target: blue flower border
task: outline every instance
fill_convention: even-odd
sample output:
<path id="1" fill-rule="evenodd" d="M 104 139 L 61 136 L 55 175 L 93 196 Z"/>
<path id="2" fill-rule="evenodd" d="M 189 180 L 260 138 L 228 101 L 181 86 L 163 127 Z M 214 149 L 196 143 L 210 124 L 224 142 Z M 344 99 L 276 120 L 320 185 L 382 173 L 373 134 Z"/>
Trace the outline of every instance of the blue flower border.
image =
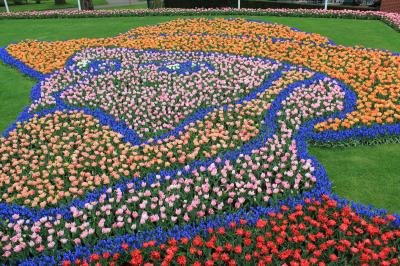
<path id="1" fill-rule="evenodd" d="M 124 136 L 124 141 L 129 142 L 133 145 L 149 144 L 148 141 L 140 138 L 136 132 L 128 127 L 126 123 L 122 121 L 118 122 L 110 115 L 98 109 L 81 108 L 67 104 L 59 97 L 68 87 L 60 91 L 52 94 L 56 101 L 56 107 L 50 108 L 33 113 L 29 112 L 29 107 L 26 107 L 20 114 L 16 121 L 13 123 L 3 132 L 3 136 L 7 137 L 17 126 L 18 122 L 24 122 L 34 117 L 34 115 L 41 117 L 56 111 L 68 110 L 69 111 L 82 111 L 86 114 L 91 115 L 98 119 L 102 125 L 106 125 L 115 131 Z M 183 131 L 185 126 L 197 120 L 202 120 L 208 114 L 220 108 L 227 109 L 228 105 L 199 109 L 195 112 L 187 117 L 178 125 L 172 130 L 166 133 L 153 137 L 153 141 L 162 140 L 172 136 L 178 137 L 179 133 Z M 257 97 L 257 94 L 266 90 L 276 80 L 280 78 L 283 70 L 278 70 L 274 73 L 271 73 L 266 81 L 259 87 L 253 90 L 247 95 L 232 104 L 240 104 L 245 101 L 249 101 Z M 106 48 L 133 52 L 138 53 L 146 53 L 173 54 L 188 53 L 188 52 L 168 51 L 163 51 L 151 49 L 145 50 L 139 50 L 127 48 Z M 40 98 L 41 92 L 41 82 L 51 74 L 45 76 L 31 89 L 31 100 L 34 101 Z M 29 72 L 29 67 L 25 66 L 20 68 L 23 63 L 16 59 L 12 60 L 19 62 L 12 65 L 25 73 L 34 77 L 36 71 Z M 202 55 L 206 57 L 224 53 L 217 53 L 197 51 L 195 52 L 189 52 L 195 55 Z M 286 70 L 287 66 L 272 59 L 257 58 L 272 64 L 278 64 Z M 66 62 L 66 67 L 76 68 L 76 63 L 74 60 L 75 54 Z M 12 58 L 4 47 L 0 51 L 0 58 Z M 90 62 L 89 68 L 96 69 L 98 59 L 94 63 Z M 248 58 L 247 56 L 233 55 L 239 57 Z M 184 74 L 183 70 L 178 73 Z M 162 63 L 167 65 L 167 61 Z M 6 61 L 11 63 L 11 60 Z"/>
<path id="2" fill-rule="evenodd" d="M 280 206 L 285 205 L 292 208 L 299 204 L 303 205 L 306 198 L 313 198 L 321 200 L 324 194 L 328 195 L 338 202 L 338 209 L 349 205 L 357 214 L 371 218 L 375 216 L 385 216 L 388 211 L 381 209 L 376 209 L 373 207 L 355 203 L 346 199 L 342 199 L 331 193 L 331 184 L 324 168 L 315 158 L 308 155 L 306 148 L 306 136 L 309 128 L 308 123 L 303 125 L 294 139 L 297 141 L 297 146 L 299 158 L 311 159 L 315 169 L 314 173 L 317 178 L 317 183 L 311 191 L 306 192 L 294 197 L 290 197 L 280 201 L 276 205 L 269 207 L 260 206 L 251 208 L 251 211 L 247 212 L 240 210 L 236 213 L 226 214 L 200 220 L 198 223 L 194 222 L 183 226 L 176 226 L 171 229 L 164 230 L 160 227 L 152 230 L 137 233 L 133 235 L 129 234 L 115 237 L 100 241 L 93 246 L 79 246 L 72 250 L 65 252 L 59 252 L 54 256 L 40 256 L 21 261 L 21 265 L 43 265 L 56 264 L 66 260 L 74 261 L 79 258 L 87 258 L 93 253 L 98 253 L 109 252 L 114 253 L 123 251 L 121 246 L 124 242 L 132 248 L 140 248 L 143 243 L 151 240 L 155 240 L 159 243 L 163 243 L 169 238 L 173 237 L 177 239 L 184 237 L 192 238 L 196 235 L 201 235 L 205 236 L 208 228 L 224 227 L 232 221 L 239 222 L 239 219 L 247 219 L 251 225 L 255 224 L 259 218 L 263 218 L 272 212 L 281 212 Z M 307 83 L 314 79 L 319 80 L 317 76 L 305 82 L 301 82 L 294 86 L 290 86 L 281 92 L 271 108 L 276 109 L 265 116 L 271 118 L 280 110 L 282 100 L 286 99 L 294 89 L 302 85 L 301 83 Z M 344 85 L 345 96 L 345 110 L 349 108 L 354 108 L 355 104 L 355 93 Z M 400 215 L 394 214 L 396 220 L 392 222 L 392 227 L 400 227 Z M 315 119 L 308 122 L 312 124 L 320 123 L 319 119 Z"/>
<path id="3" fill-rule="evenodd" d="M 91 192 L 87 193 L 84 199 L 77 199 L 73 200 L 66 206 L 61 205 L 55 208 L 43 209 L 36 209 L 24 206 L 14 204 L 0 203 L 0 218 L 5 219 L 13 220 L 12 215 L 18 213 L 23 217 L 35 221 L 39 219 L 43 216 L 54 216 L 61 213 L 67 220 L 72 218 L 69 208 L 73 206 L 82 208 L 87 203 L 96 199 L 107 190 L 108 186 Z M 98 110 L 94 111 L 83 108 L 82 110 L 86 113 L 94 116 L 101 121 L 102 124 L 111 126 L 117 132 L 123 134 L 130 134 L 135 133 L 123 124 L 115 122 L 112 117 Z M 238 100 L 237 103 L 241 103 L 245 101 L 249 101 L 257 97 L 258 94 L 266 90 L 277 80 L 282 76 L 282 72 L 289 67 L 279 64 L 284 66 L 271 74 L 268 79 L 258 88 L 254 90 L 243 98 Z M 173 135 L 178 136 L 179 132 L 184 130 L 184 126 L 192 122 L 203 119 L 209 113 L 216 109 L 222 108 L 227 109 L 227 106 L 215 108 L 208 108 L 197 112 L 186 119 L 174 130 L 168 133 L 168 136 Z M 169 176 L 173 176 L 180 172 L 188 173 L 191 171 L 186 168 L 179 170 L 166 170 L 156 173 L 149 174 L 148 176 L 140 178 L 140 181 L 147 180 L 147 183 L 152 183 L 156 175 Z M 67 110 L 70 111 L 77 110 L 77 108 L 68 106 L 61 102 L 56 98 L 57 106 L 37 113 L 37 115 L 42 116 L 55 111 Z M 223 155 L 224 159 L 237 157 L 242 150 L 249 150 L 254 148 L 255 144 L 246 143 L 241 150 L 235 150 Z M 24 111 L 19 118 L 7 131 L 7 133 L 16 128 L 16 123 L 26 121 L 34 115 Z M 215 161 L 211 159 L 203 162 L 197 160 L 189 165 L 191 169 L 209 165 Z M 124 192 L 126 189 L 126 184 L 132 182 L 133 178 L 124 178 L 113 187 L 119 188 Z M 35 86 L 36 94 L 40 95 L 40 82 L 39 86 Z M 132 137 L 125 137 L 126 142 L 132 140 Z M 263 142 L 259 140 L 257 146 L 260 146 Z M 109 121 L 113 122 L 117 126 L 110 125 Z M 69 61 L 68 65 L 72 65 L 72 61 Z M 165 133 L 160 139 L 166 137 Z M 274 63 L 271 59 L 267 61 Z M 134 139 L 135 143 L 138 140 Z M 137 182 L 139 187 L 140 182 Z M 154 52 L 160 52 L 154 50 Z"/>
<path id="4" fill-rule="evenodd" d="M 290 84 L 287 88 L 282 91 L 272 103 L 271 107 L 264 118 L 264 122 L 265 128 L 261 128 L 260 134 L 255 138 L 243 145 L 240 149 L 224 153 L 220 153 L 217 157 L 223 158 L 220 164 L 224 163 L 227 160 L 234 160 L 240 154 L 250 154 L 252 150 L 262 147 L 266 140 L 272 136 L 276 130 L 276 114 L 281 108 L 281 103 L 294 89 L 303 85 L 308 86 L 314 82 L 328 77 L 324 75 L 316 72 L 311 78 Z M 58 214 L 62 214 L 64 219 L 69 220 L 73 218 L 69 207 L 74 206 L 78 208 L 83 208 L 85 204 L 96 200 L 101 194 L 105 194 L 108 187 L 104 187 L 91 192 L 87 193 L 83 199 L 77 199 L 73 200 L 68 204 L 46 209 L 37 209 L 15 204 L 0 203 L 0 218 L 5 219 L 14 220 L 11 215 L 18 213 L 23 217 L 32 221 L 36 221 L 44 216 L 51 216 L 55 217 Z M 127 189 L 126 185 L 133 182 L 138 190 L 141 186 L 143 181 L 148 184 L 152 184 L 157 176 L 161 176 L 161 182 L 164 182 L 166 175 L 172 179 L 179 173 L 187 174 L 191 173 L 193 169 L 198 169 L 201 167 L 207 167 L 214 162 L 215 158 L 204 161 L 194 161 L 187 166 L 177 170 L 166 170 L 155 173 L 151 173 L 147 176 L 138 179 L 124 178 L 112 187 L 115 189 L 119 189 L 123 192 Z M 289 69 L 300 69 L 300 67 L 294 67 L 281 62 L 283 68 L 270 75 L 269 79 L 261 86 L 236 102 L 238 104 L 254 99 L 259 94 L 266 90 L 277 80 L 282 76 L 282 72 Z M 179 126 L 174 131 L 169 132 L 178 135 L 179 132 L 184 130 L 184 126 L 190 123 L 201 119 L 210 112 L 218 108 L 208 108 L 197 113 L 187 119 Z M 57 107 L 53 108 L 37 113 L 40 116 L 59 110 L 78 110 L 74 107 L 70 107 L 61 102 L 57 98 Z M 111 116 L 101 113 L 97 113 L 90 110 L 82 109 L 86 114 L 97 115 L 96 118 L 103 116 L 102 123 L 109 125 L 105 117 L 109 120 L 113 121 Z M 122 134 L 121 127 L 114 127 L 116 131 Z M 73 61 L 69 61 L 68 65 L 73 66 Z M 28 119 L 34 114 L 30 114 L 24 119 Z M 40 86 L 34 88 L 40 91 Z M 344 89 L 344 85 L 337 81 Z M 226 110 L 227 106 L 221 107 Z M 354 92 L 348 90 L 350 94 Z M 301 69 L 310 71 L 305 68 Z"/>
<path id="5" fill-rule="evenodd" d="M 124 235 L 100 241 L 93 246 L 79 246 L 74 250 L 66 252 L 57 252 L 57 256 L 39 256 L 20 261 L 20 265 L 44 265 L 55 264 L 63 260 L 73 260 L 77 258 L 88 257 L 91 253 L 107 251 L 116 252 L 121 251 L 121 244 L 126 243 L 133 247 L 140 247 L 141 243 L 151 240 L 157 240 L 162 243 L 169 237 L 174 237 L 178 239 L 182 237 L 192 237 L 197 234 L 205 234 L 205 228 L 223 226 L 232 221 L 237 221 L 241 218 L 249 220 L 253 224 L 260 218 L 271 212 L 279 212 L 280 206 L 285 205 L 292 207 L 304 203 L 304 199 L 312 197 L 320 199 L 322 194 L 330 194 L 332 198 L 338 201 L 340 207 L 349 205 L 356 213 L 369 217 L 386 215 L 387 211 L 382 209 L 377 209 L 373 207 L 355 203 L 346 199 L 342 199 L 331 193 L 331 184 L 324 168 L 316 159 L 307 154 L 307 140 L 328 141 L 341 141 L 351 138 L 371 138 L 384 135 L 400 135 L 400 124 L 390 125 L 377 125 L 346 130 L 317 133 L 313 130 L 315 125 L 329 118 L 343 118 L 345 114 L 354 110 L 357 98 L 354 92 L 341 83 L 345 94 L 345 107 L 343 111 L 325 118 L 314 119 L 302 125 L 295 137 L 299 158 L 311 159 L 314 166 L 317 182 L 311 191 L 279 201 L 274 207 L 253 207 L 250 212 L 240 211 L 234 214 L 227 214 L 201 220 L 199 224 L 193 223 L 182 227 L 176 226 L 169 230 L 164 231 L 160 228 L 131 235 Z M 275 132 L 276 122 L 276 112 L 281 108 L 281 103 L 296 87 L 309 84 L 326 76 L 317 72 L 312 78 L 301 82 L 293 83 L 283 90 L 273 102 L 270 110 L 265 117 L 266 125 L 272 125 L 270 128 L 266 127 L 265 132 L 260 134 L 256 141 L 251 141 L 242 147 L 240 151 L 250 151 L 259 145 Z M 40 80 L 44 79 L 47 75 L 42 74 L 30 68 L 20 61 L 11 57 L 3 47 L 0 51 L 0 56 L 5 63 L 15 66 L 22 72 Z M 134 182 L 137 187 L 141 187 L 143 181 L 150 183 L 156 177 L 156 173 L 140 180 L 124 180 L 125 187 L 128 182 Z M 173 175 L 179 172 L 188 172 L 189 168 L 180 170 L 164 171 L 157 174 L 161 176 Z M 40 86 L 36 85 L 32 90 L 30 98 L 34 99 L 40 96 Z M 197 162 L 192 163 L 190 168 L 208 164 L 213 161 Z M 236 156 L 239 152 L 233 151 L 223 156 L 224 160 Z M 397 219 L 391 223 L 395 227 L 400 227 L 400 215 L 394 214 Z M 31 215 L 23 212 L 29 209 L 22 206 L 21 215 Z M 121 188 L 121 184 L 114 186 Z M 101 190 L 104 194 L 106 188 Z M 12 207 L 8 205 L 3 207 Z"/>

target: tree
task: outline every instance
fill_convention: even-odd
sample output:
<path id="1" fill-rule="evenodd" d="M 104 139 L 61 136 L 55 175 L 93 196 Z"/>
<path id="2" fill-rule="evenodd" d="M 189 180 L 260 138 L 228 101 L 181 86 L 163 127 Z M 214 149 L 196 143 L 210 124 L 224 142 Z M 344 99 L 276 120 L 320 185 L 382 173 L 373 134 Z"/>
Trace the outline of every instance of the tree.
<path id="1" fill-rule="evenodd" d="M 155 8 L 160 8 L 164 5 L 162 5 L 162 1 L 160 0 L 147 0 L 148 8 L 154 9 Z"/>
<path id="2" fill-rule="evenodd" d="M 94 10 L 94 8 L 92 0 L 80 0 L 81 5 L 81 9 L 84 10 Z"/>

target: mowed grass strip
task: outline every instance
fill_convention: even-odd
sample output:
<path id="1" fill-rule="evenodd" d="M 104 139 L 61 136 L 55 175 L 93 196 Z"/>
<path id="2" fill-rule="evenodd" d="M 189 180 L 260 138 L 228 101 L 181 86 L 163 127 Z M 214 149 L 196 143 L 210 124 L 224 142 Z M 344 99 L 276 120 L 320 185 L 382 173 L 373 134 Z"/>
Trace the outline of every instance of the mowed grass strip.
<path id="1" fill-rule="evenodd" d="M 384 208 L 392 212 L 400 213 L 400 144 L 385 144 L 385 145 L 353 147 L 345 148 L 310 148 L 310 153 L 318 159 L 325 167 L 333 186 L 333 191 L 339 196 L 348 198 L 356 202 L 360 202 L 367 205 L 371 204 L 379 208 Z"/>

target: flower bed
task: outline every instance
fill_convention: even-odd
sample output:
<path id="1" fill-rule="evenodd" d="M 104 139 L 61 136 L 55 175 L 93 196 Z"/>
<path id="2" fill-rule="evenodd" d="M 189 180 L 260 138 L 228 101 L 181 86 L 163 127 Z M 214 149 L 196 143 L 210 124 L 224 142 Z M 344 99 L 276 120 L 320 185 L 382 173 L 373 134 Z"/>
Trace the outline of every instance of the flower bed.
<path id="1" fill-rule="evenodd" d="M 221 264 L 234 265 L 245 265 L 249 264 L 266 265 L 270 264 L 309 265 L 325 265 L 330 263 L 345 264 L 362 264 L 397 265 L 399 261 L 398 254 L 399 250 L 398 243 L 400 236 L 400 230 L 394 229 L 387 225 L 395 218 L 391 216 L 374 218 L 369 221 L 365 220 L 348 207 L 337 209 L 337 202 L 324 195 L 322 201 L 307 198 L 304 205 L 298 205 L 291 210 L 286 206 L 281 206 L 281 213 L 272 212 L 264 219 L 259 219 L 254 223 L 244 219 L 233 221 L 226 225 L 214 228 L 210 227 L 191 239 L 184 237 L 178 239 L 170 238 L 164 243 L 160 244 L 156 241 L 146 241 L 139 250 L 134 248 L 123 242 L 118 253 L 94 253 L 87 259 L 78 259 L 74 261 L 65 260 L 62 265 L 80 265 L 80 263 L 100 263 L 104 265 L 119 265 L 126 262 L 132 265 L 204 265 L 208 266 Z"/>
<path id="2" fill-rule="evenodd" d="M 303 33 L 285 26 L 274 24 L 269 24 L 241 19 L 233 20 L 216 19 L 212 20 L 203 19 L 186 21 L 187 27 L 182 27 L 182 21 L 178 20 L 162 24 L 158 27 L 138 28 L 112 38 L 98 39 L 81 39 L 62 42 L 50 42 L 28 41 L 10 45 L 3 51 L 37 71 L 44 73 L 49 73 L 64 66 L 69 58 L 75 53 L 88 47 L 105 46 L 114 46 L 138 49 L 152 49 L 194 51 L 207 51 L 255 56 L 287 61 L 307 67 L 314 71 L 323 72 L 329 76 L 341 80 L 354 89 L 358 97 L 357 108 L 342 117 L 325 121 L 316 125 L 316 129 L 322 133 L 314 137 L 325 141 L 329 139 L 333 140 L 337 137 L 336 131 L 356 128 L 365 125 L 370 127 L 376 124 L 394 125 L 399 122 L 400 114 L 396 103 L 400 92 L 397 85 L 400 81 L 399 72 L 399 56 L 390 52 L 352 47 L 336 46 L 328 39 L 316 34 Z M 191 33 L 190 29 L 197 28 L 207 30 L 215 28 L 204 36 Z M 393 131 L 392 127 L 385 129 L 389 133 Z M 376 134 L 375 128 L 368 134 Z M 262 32 L 261 26 L 266 29 Z"/>
<path id="3" fill-rule="evenodd" d="M 288 16 L 311 17 L 325 17 L 359 19 L 374 19 L 381 20 L 397 30 L 400 30 L 400 17 L 398 13 L 393 13 L 377 11 L 336 10 L 310 9 L 271 9 L 237 9 L 226 8 L 222 9 L 171 9 L 137 10 L 133 9 L 121 10 L 99 10 L 89 11 L 67 10 L 34 11 L 16 12 L 0 14 L 0 19 L 15 18 L 13 19 L 23 18 L 71 18 L 94 17 L 106 17 L 129 16 L 176 16 L 209 15 L 241 15 L 262 16 L 266 16 L 270 15 L 275 16 Z"/>
<path id="4" fill-rule="evenodd" d="M 384 51 L 338 46 L 325 37 L 279 25 L 239 19 L 190 19 L 134 29 L 112 38 L 74 40 L 62 42 L 27 41 L 7 46 L 0 53 L 5 62 L 40 80 L 31 93 L 32 102 L 0 139 L 0 233 L 1 261 L 7 264 L 81 264 L 101 262 L 143 264 L 148 261 L 157 264 L 164 260 L 183 265 L 218 260 L 242 265 L 249 261 L 308 263 L 371 263 L 396 264 L 400 217 L 342 200 L 331 194 L 331 185 L 323 167 L 307 154 L 306 141 L 341 141 L 351 138 L 399 135 L 399 112 L 394 100 L 398 99 L 399 55 Z M 242 244 L 235 231 L 225 226 L 230 223 L 239 225 L 241 220 L 244 231 L 252 232 Z M 221 243 L 222 251 L 213 246 L 200 246 L 192 253 L 197 234 L 207 238 L 200 240 Z M 249 251 L 264 247 L 254 241 L 262 234 L 274 239 L 261 254 Z M 172 252 L 164 253 L 163 243 L 170 243 Z M 240 242 L 241 248 L 224 250 L 227 245 L 235 245 Z M 212 230 L 227 231 L 212 237 Z M 177 250 L 177 240 L 186 242 Z M 288 221 L 294 222 L 289 232 Z M 289 213 L 286 206 L 295 208 Z"/>
<path id="5" fill-rule="evenodd" d="M 88 50 L 85 54 L 74 55 L 70 64 L 84 60 L 92 61 L 107 58 L 99 65 L 78 67 L 74 67 L 52 75 L 41 85 L 42 95 L 30 108 L 31 112 L 40 108 L 56 105 L 56 100 L 52 95 L 60 91 L 60 97 L 67 105 L 83 107 L 88 106 L 93 109 L 99 109 L 111 115 L 114 120 L 123 122 L 131 129 L 138 133 L 139 138 L 152 138 L 172 130 L 186 118 L 202 109 L 213 108 L 234 103 L 246 96 L 255 88 L 260 87 L 270 74 L 278 69 L 279 65 L 260 59 L 253 59 L 235 56 L 225 56 L 217 54 L 189 53 L 161 53 L 156 51 L 146 52 L 124 50 L 100 50 Z M 96 92 L 87 91 L 87 83 L 96 83 L 99 88 Z M 114 60 L 118 62 L 118 70 L 114 65 Z M 107 72 L 107 76 L 100 73 Z"/>

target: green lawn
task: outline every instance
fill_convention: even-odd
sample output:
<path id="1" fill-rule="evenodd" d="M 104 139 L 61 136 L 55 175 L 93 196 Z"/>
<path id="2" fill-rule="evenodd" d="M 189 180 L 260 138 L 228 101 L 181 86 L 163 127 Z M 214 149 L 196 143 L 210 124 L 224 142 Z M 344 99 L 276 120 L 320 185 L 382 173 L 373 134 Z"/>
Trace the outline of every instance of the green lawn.
<path id="1" fill-rule="evenodd" d="M 326 168 L 329 178 L 332 182 L 334 192 L 339 195 L 355 201 L 373 205 L 380 208 L 385 208 L 394 212 L 400 213 L 400 203 L 399 199 L 400 191 L 400 144 L 386 144 L 377 146 L 368 146 L 352 148 L 310 148 L 311 154 L 315 156 Z"/>
<path id="2" fill-rule="evenodd" d="M 77 5 L 75 2 L 67 1 L 66 4 L 59 5 L 55 5 L 53 1 L 45 0 L 38 4 L 33 1 L 28 1 L 28 3 L 23 5 L 13 5 L 9 3 L 9 8 L 11 12 L 26 11 L 33 11 L 33 10 L 37 11 L 55 9 L 75 8 Z M 5 7 L 0 7 L 0 12 L 6 12 L 6 11 Z"/>
<path id="3" fill-rule="evenodd" d="M 11 12 L 25 11 L 38 11 L 45 10 L 58 9 L 77 8 L 77 0 L 66 0 L 66 4 L 59 5 L 55 5 L 55 4 L 54 0 L 41 0 L 39 4 L 38 4 L 33 0 L 27 0 L 27 4 L 21 5 L 11 5 L 12 1 L 8 0 L 9 6 L 9 8 Z M 92 0 L 94 5 L 103 5 L 107 4 L 107 0 Z M 6 11 L 5 7 L 0 6 L 0 12 L 6 12 Z"/>
<path id="4" fill-rule="evenodd" d="M 334 186 L 334 190 L 338 195 L 364 203 L 386 208 L 392 211 L 400 212 L 400 203 L 397 199 L 400 194 L 400 144 L 394 145 L 383 145 L 371 147 L 365 147 L 337 149 L 312 148 L 312 152 L 326 167 L 330 178 Z M 60 40 L 83 37 L 102 37 L 111 36 L 134 27 L 158 23 L 174 19 L 177 17 L 116 17 L 113 18 L 59 19 L 27 20 L 2 20 L 0 30 L 0 46 L 25 39 Z M 400 53 L 400 34 L 395 31 L 380 21 L 362 20 L 351 20 L 308 18 L 260 17 L 252 17 L 252 18 L 289 25 L 305 31 L 320 33 L 332 39 L 338 44 L 351 45 L 360 45 L 368 47 L 387 49 Z M 30 88 L 35 84 L 35 80 L 28 78 L 16 70 L 0 63 L 0 101 L 0 131 L 4 130 L 17 116 L 24 106 L 28 105 Z"/>

